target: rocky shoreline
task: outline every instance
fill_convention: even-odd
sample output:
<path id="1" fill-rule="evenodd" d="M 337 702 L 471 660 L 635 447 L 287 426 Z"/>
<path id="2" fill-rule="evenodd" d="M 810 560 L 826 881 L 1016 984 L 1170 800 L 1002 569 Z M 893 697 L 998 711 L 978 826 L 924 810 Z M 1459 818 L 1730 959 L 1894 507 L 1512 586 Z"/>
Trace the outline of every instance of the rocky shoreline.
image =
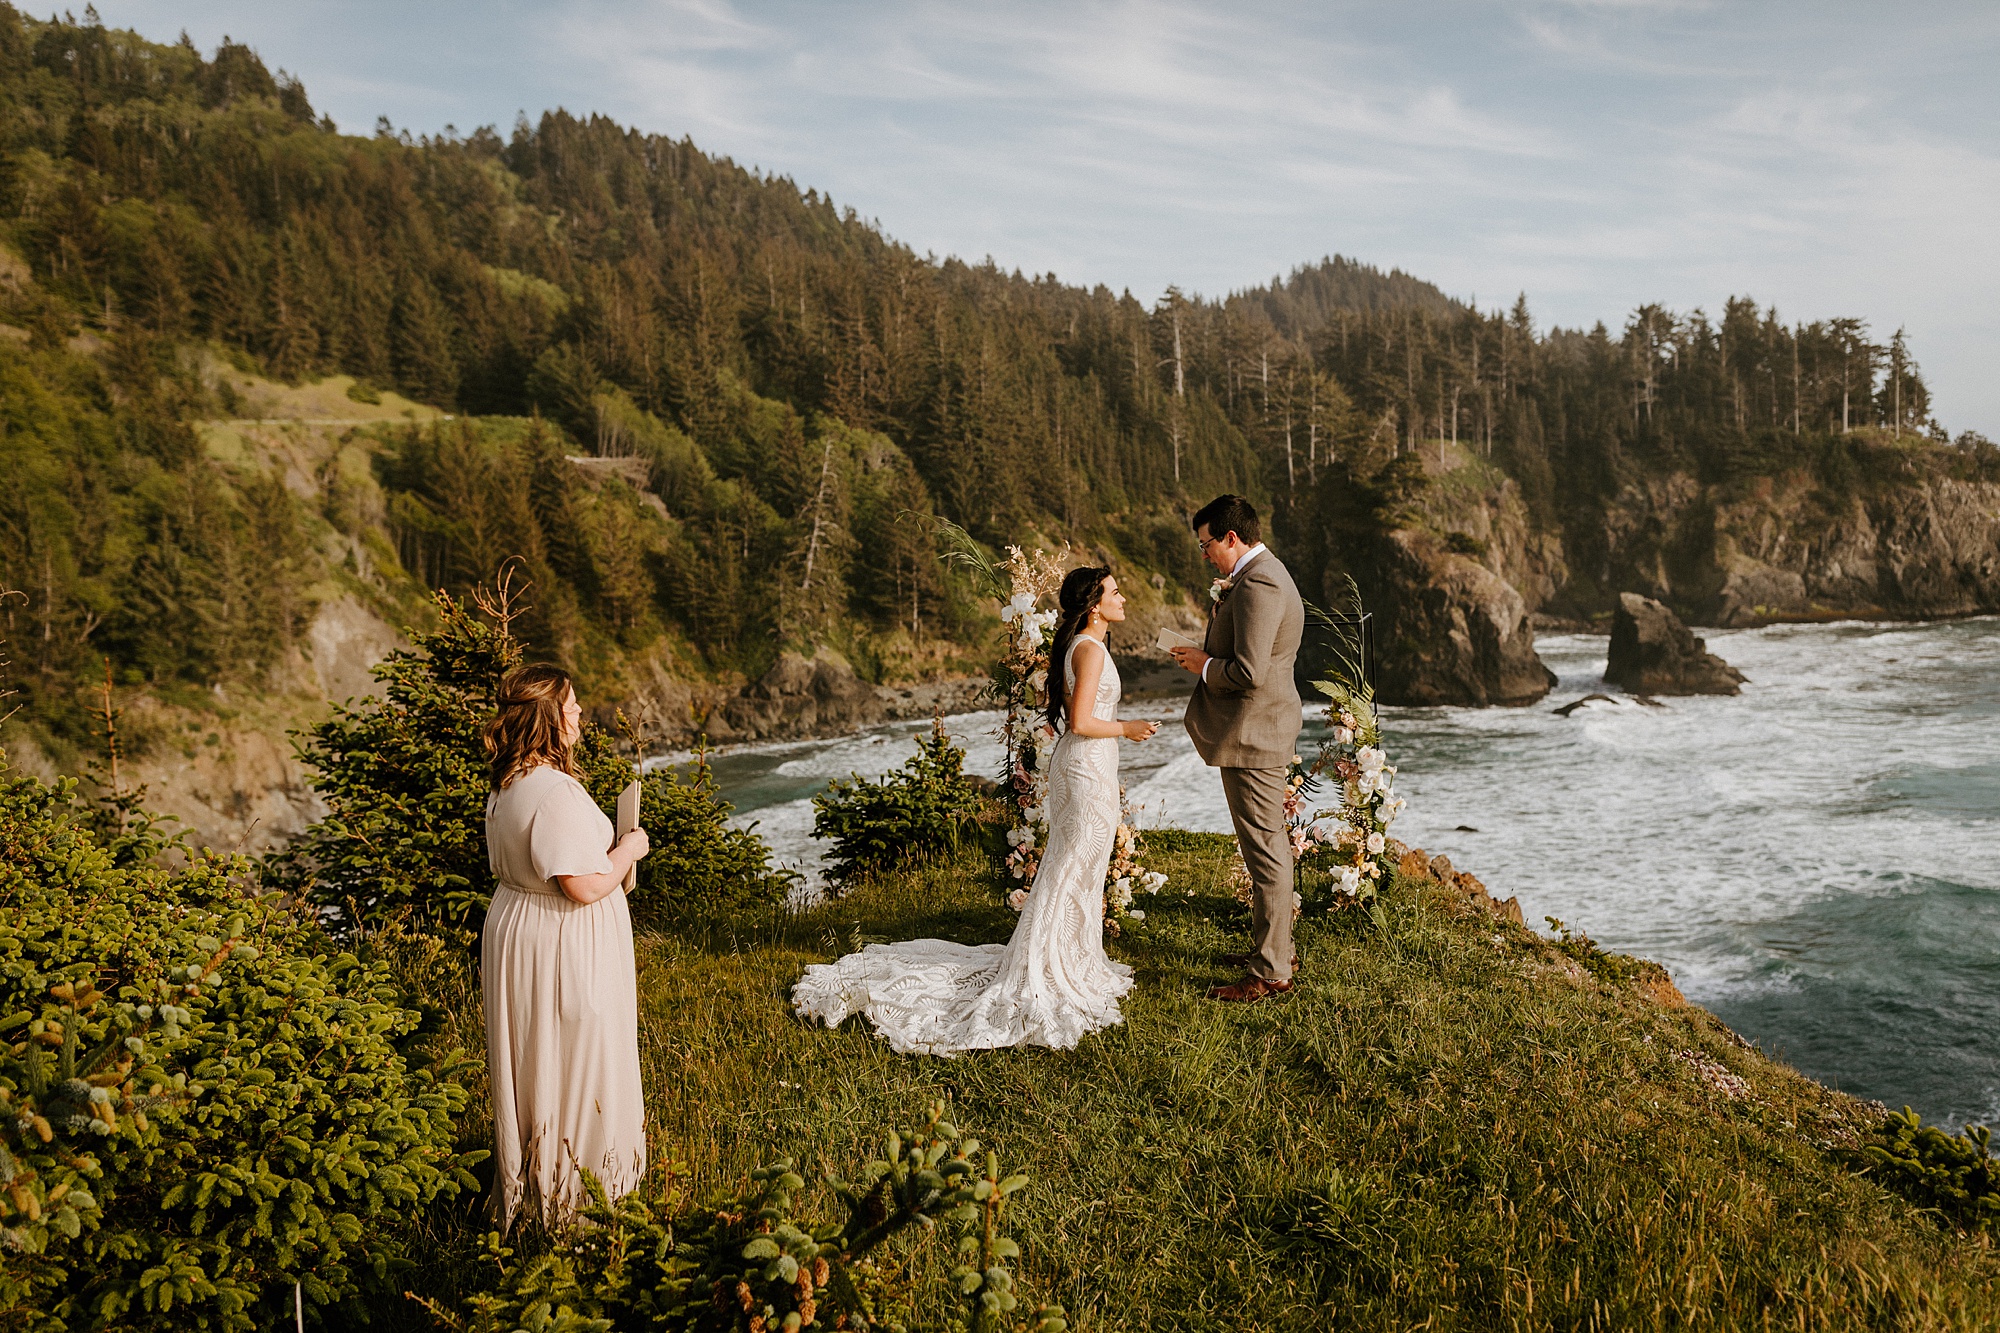
<path id="1" fill-rule="evenodd" d="M 2000 482 L 1981 479 L 1948 451 L 1914 445 L 1878 456 L 1876 472 L 1836 495 L 1800 471 L 1734 483 L 1705 483 L 1681 471 L 1635 479 L 1596 512 L 1568 515 L 1560 532 L 1537 528 L 1516 481 L 1464 449 L 1442 447 L 1424 462 L 1430 484 L 1395 528 L 1325 551 L 1324 604 L 1339 604 L 1351 574 L 1375 616 L 1385 703 L 1517 706 L 1537 701 L 1552 683 L 1532 646 L 1535 633 L 1610 633 L 1633 595 L 1661 608 L 1679 624 L 1734 628 L 1855 619 L 1924 622 L 2000 612 Z M 1707 689 L 1728 684 L 1711 670 Z"/>
<path id="2" fill-rule="evenodd" d="M 845 660 L 823 650 L 810 659 L 788 651 L 758 681 L 707 714 L 704 729 L 709 740 L 718 744 L 811 739 L 838 736 L 888 722 L 971 711 L 994 705 L 991 682 L 984 676 L 961 676 L 889 686 L 862 681 Z"/>

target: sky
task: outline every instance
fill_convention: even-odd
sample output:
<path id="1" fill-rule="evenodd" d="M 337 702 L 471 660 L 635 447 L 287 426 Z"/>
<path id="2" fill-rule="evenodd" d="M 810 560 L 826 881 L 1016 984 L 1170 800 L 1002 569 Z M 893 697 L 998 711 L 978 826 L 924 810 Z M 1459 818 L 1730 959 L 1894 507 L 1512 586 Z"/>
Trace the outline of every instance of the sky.
<path id="1" fill-rule="evenodd" d="M 380 116 L 417 134 L 498 126 L 559 106 L 667 134 L 831 195 L 915 248 L 1156 298 L 1169 285 L 1217 297 L 1333 253 L 1412 273 L 1490 309 L 1525 293 L 1539 326 L 1619 325 L 1642 302 L 1717 313 L 1729 295 L 1750 295 L 1791 321 L 1857 315 L 1883 340 L 1905 328 L 1947 429 L 2000 431 L 2000 4 L 1821 0 L 1521 0 L 1517 3 L 1259 3 L 769 0 L 401 0 L 98 0 L 104 22 L 168 41 L 184 30 L 206 50 L 228 35 L 302 79 L 314 104 L 350 132 L 369 132 Z"/>

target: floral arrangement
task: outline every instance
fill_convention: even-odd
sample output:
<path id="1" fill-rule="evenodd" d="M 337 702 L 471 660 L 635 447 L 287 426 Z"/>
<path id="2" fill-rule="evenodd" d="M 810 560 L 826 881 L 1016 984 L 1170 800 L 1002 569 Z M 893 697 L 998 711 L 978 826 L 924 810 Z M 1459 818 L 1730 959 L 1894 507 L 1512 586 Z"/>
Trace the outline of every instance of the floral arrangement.
<path id="1" fill-rule="evenodd" d="M 1115 917 L 1122 915 L 1133 920 L 1144 920 L 1145 911 L 1131 907 L 1136 891 L 1156 895 L 1167 882 L 1167 876 L 1162 872 L 1146 870 L 1139 860 L 1139 841 L 1132 811 L 1121 784 L 1121 820 L 1114 836 L 1114 845 L 1107 872 L 1106 917 L 1115 931 Z"/>
<path id="2" fill-rule="evenodd" d="M 995 669 L 995 684 L 1006 705 L 1001 732 L 1007 759 L 1007 784 L 1018 818 L 1006 835 L 1008 847 L 1003 864 L 1019 885 L 1007 894 L 1008 905 L 1021 911 L 1039 867 L 1047 836 L 1047 761 L 1058 738 L 1042 713 L 1051 670 L 1049 651 L 1059 613 L 1052 606 L 1064 575 L 1068 548 L 1057 554 L 1009 546 L 1007 559 L 991 572 L 1005 597 L 1000 616 L 1006 628 L 1005 649 Z M 1167 882 L 1164 874 L 1146 870 L 1140 860 L 1139 842 L 1129 806 L 1124 809 L 1106 876 L 1105 920 L 1107 930 L 1117 933 L 1119 919 L 1143 920 L 1145 912 L 1131 908 L 1136 892 L 1155 893 Z"/>
<path id="3" fill-rule="evenodd" d="M 1338 905 L 1364 906 L 1379 917 L 1378 893 L 1405 849 L 1390 837 L 1389 828 L 1407 804 L 1394 794 L 1395 767 L 1388 762 L 1372 687 L 1367 682 L 1362 643 L 1354 628 L 1364 616 L 1359 594 L 1350 583 L 1350 615 L 1337 619 L 1313 607 L 1308 613 L 1333 633 L 1337 667 L 1314 686 L 1329 699 L 1325 716 L 1330 732 L 1310 764 L 1294 754 L 1288 775 L 1284 812 L 1295 862 L 1326 857 L 1334 871 L 1333 891 Z M 1331 808 L 1311 809 L 1313 796 L 1328 778 L 1338 785 L 1339 803 Z"/>
<path id="4" fill-rule="evenodd" d="M 1320 764 L 1317 759 L 1309 766 L 1297 753 L 1291 757 L 1286 783 L 1286 795 L 1283 811 L 1295 862 L 1303 859 L 1319 848 L 1331 844 L 1332 836 L 1327 825 L 1319 822 L 1320 812 L 1311 811 L 1310 798 L 1320 785 Z"/>
<path id="5" fill-rule="evenodd" d="M 1336 816 L 1345 825 L 1331 838 L 1336 894 L 1351 902 L 1372 904 L 1396 863 L 1388 829 L 1407 804 L 1392 791 L 1396 768 L 1387 762 L 1371 687 L 1339 678 L 1316 681 L 1317 688 L 1328 697 L 1329 738 L 1322 745 L 1315 767 L 1321 775 L 1329 773 L 1339 784 L 1341 800 L 1337 807 L 1317 814 Z M 1301 837 L 1325 844 L 1325 835 L 1308 832 L 1295 836 L 1295 849 Z"/>
<path id="6" fill-rule="evenodd" d="M 1018 813 L 1016 823 L 1006 834 L 1009 849 L 1003 862 L 1012 877 L 1023 882 L 1007 899 L 1017 912 L 1025 902 L 1026 889 L 1038 869 L 1046 825 L 1047 758 L 1057 738 L 1037 707 L 1047 686 L 1049 646 L 1059 612 L 1042 604 L 1053 601 L 1064 576 L 1063 562 L 1069 548 L 1056 555 L 1009 546 L 1007 560 L 994 572 L 1003 579 L 1007 599 L 1000 613 L 1006 629 L 1005 649 L 995 668 L 995 683 L 1006 704 L 1001 729 L 1007 764 L 1007 785 Z"/>

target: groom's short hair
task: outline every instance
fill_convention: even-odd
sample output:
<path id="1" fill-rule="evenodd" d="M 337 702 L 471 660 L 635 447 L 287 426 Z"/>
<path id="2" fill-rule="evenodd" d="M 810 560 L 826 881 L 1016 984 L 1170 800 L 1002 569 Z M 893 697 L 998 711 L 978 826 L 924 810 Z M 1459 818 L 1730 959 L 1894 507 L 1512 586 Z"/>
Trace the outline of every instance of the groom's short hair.
<path id="1" fill-rule="evenodd" d="M 1238 495 L 1226 494 L 1211 501 L 1196 512 L 1191 519 L 1191 528 L 1197 530 L 1206 525 L 1212 539 L 1218 539 L 1232 531 L 1247 545 L 1255 545 L 1260 539 L 1260 527 L 1257 512 L 1250 502 Z"/>

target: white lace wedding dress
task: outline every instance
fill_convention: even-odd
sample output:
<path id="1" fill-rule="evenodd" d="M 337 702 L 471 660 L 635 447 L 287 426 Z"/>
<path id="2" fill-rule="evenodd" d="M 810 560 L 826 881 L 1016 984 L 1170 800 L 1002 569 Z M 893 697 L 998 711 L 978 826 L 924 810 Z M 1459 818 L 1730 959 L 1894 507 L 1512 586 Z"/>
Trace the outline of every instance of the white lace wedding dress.
<path id="1" fill-rule="evenodd" d="M 973 946 L 932 939 L 873 945 L 833 963 L 808 967 L 792 993 L 799 1016 L 835 1026 L 852 1013 L 863 1012 L 896 1052 L 946 1055 L 967 1050 L 1017 1046 L 1073 1048 L 1086 1033 L 1121 1022 L 1119 1000 L 1133 987 L 1131 968 L 1108 959 L 1103 944 L 1103 888 L 1119 817 L 1118 740 L 1064 734 L 1051 753 L 1047 801 L 1050 829 L 1045 854 L 1010 942 Z M 1078 635 L 1065 655 L 1064 681 L 1074 682 L 1074 654 L 1085 642 L 1105 657 L 1092 711 L 1097 719 L 1114 720 L 1122 687 L 1115 665 L 1099 642 Z"/>

